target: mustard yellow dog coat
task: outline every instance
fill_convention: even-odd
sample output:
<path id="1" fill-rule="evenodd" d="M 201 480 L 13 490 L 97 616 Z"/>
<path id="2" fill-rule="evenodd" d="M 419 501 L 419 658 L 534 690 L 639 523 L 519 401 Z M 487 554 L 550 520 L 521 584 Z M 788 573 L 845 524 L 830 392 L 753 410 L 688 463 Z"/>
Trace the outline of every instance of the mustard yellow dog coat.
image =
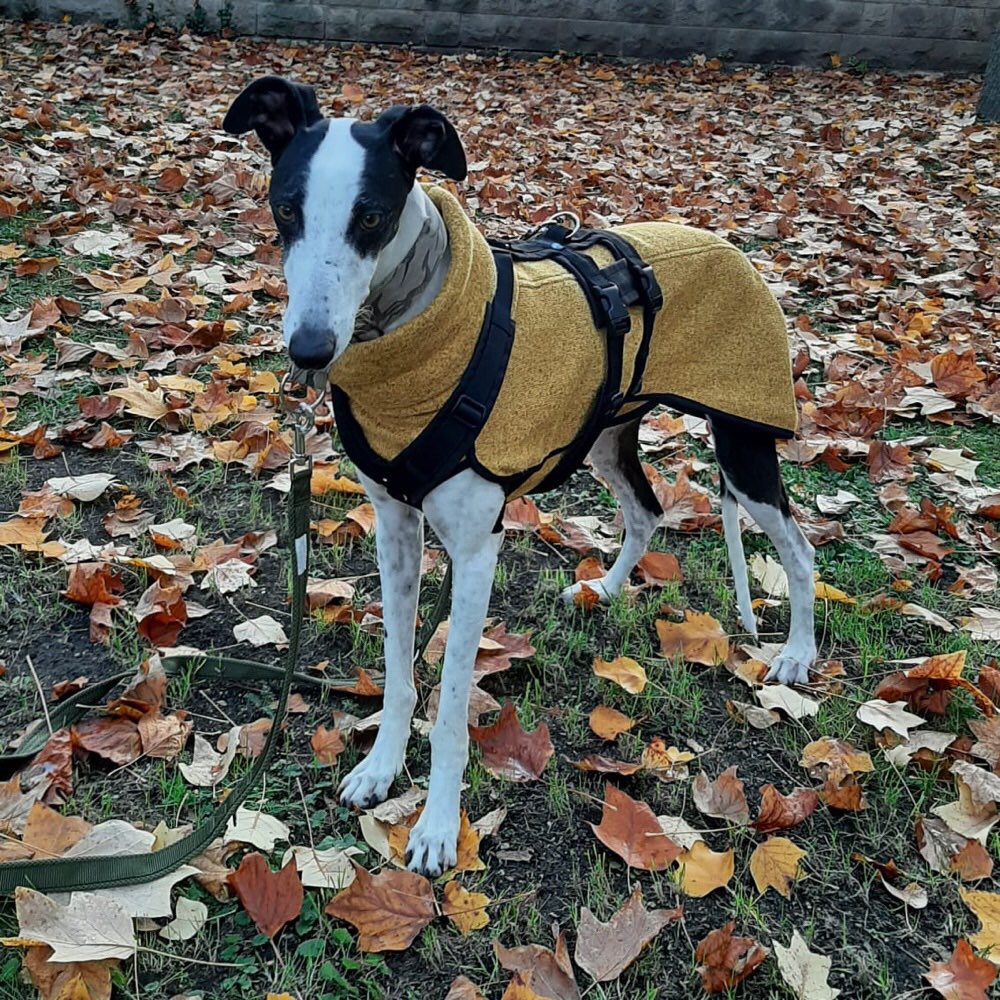
<path id="1" fill-rule="evenodd" d="M 631 386 L 643 328 L 643 309 L 630 307 L 631 328 L 625 339 L 620 391 L 632 387 L 606 425 L 639 415 L 659 402 L 696 415 L 726 414 L 785 438 L 794 434 L 797 420 L 785 319 L 777 302 L 751 263 L 730 243 L 705 231 L 668 223 L 638 223 L 614 228 L 653 270 L 663 294 L 663 307 L 657 312 L 641 378 Z M 553 260 L 514 263 L 513 345 L 498 397 L 464 464 L 502 485 L 509 499 L 538 487 L 580 435 L 605 377 L 606 333 L 595 327 L 587 300 L 577 280 Z M 452 396 L 478 341 L 485 311 L 496 290 L 497 273 L 491 248 L 455 198 L 442 188 L 427 190 L 442 216 L 450 238 L 451 266 L 439 294 L 421 314 L 376 340 L 352 344 L 332 366 L 329 376 L 374 454 L 389 461 L 415 440 Z M 607 249 L 596 247 L 584 251 L 603 267 L 614 259 Z"/>

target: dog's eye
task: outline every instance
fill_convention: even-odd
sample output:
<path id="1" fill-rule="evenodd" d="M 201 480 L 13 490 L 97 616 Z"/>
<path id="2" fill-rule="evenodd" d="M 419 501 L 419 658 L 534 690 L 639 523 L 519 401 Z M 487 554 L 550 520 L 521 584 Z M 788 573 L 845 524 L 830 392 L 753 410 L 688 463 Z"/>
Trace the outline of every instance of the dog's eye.
<path id="1" fill-rule="evenodd" d="M 377 212 L 368 212 L 361 216 L 360 223 L 361 227 L 366 230 L 373 230 L 379 227 L 382 221 L 382 215 Z"/>
<path id="2" fill-rule="evenodd" d="M 278 204 L 275 208 L 275 214 L 280 221 L 287 223 L 293 222 L 295 218 L 295 212 L 291 205 L 285 204 Z"/>

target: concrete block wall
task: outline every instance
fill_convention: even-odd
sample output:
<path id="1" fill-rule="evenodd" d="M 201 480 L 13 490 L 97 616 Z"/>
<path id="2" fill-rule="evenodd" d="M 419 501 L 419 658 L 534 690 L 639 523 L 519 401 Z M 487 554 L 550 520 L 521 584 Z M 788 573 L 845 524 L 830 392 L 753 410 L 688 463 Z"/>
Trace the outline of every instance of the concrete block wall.
<path id="1" fill-rule="evenodd" d="M 603 0 L 311 0 L 200 0 L 208 27 L 217 29 L 222 9 L 235 32 L 278 37 L 412 45 L 429 48 L 506 50 L 533 53 L 561 51 L 661 60 L 682 58 L 696 52 L 711 56 L 721 55 L 741 61 L 827 64 L 830 53 L 880 66 L 978 73 L 985 65 L 992 33 L 1000 28 L 1000 0 Z M 123 0 L 0 0 L 0 11 L 15 16 L 30 8 L 49 21 L 65 16 L 128 23 L 137 10 L 145 12 L 149 0 L 129 9 Z M 195 0 L 151 0 L 159 18 L 182 24 L 191 12 Z"/>

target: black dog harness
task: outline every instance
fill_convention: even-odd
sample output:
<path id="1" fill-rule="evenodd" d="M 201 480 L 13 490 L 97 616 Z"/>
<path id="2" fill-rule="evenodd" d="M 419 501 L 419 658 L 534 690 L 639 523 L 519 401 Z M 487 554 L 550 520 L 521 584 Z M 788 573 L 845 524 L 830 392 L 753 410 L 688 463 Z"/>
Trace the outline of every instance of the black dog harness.
<path id="1" fill-rule="evenodd" d="M 489 240 L 496 269 L 496 290 L 486 309 L 473 354 L 450 398 L 419 435 L 392 460 L 383 459 L 369 445 L 342 389 L 331 386 L 337 428 L 347 454 L 364 474 L 382 484 L 392 497 L 419 509 L 428 493 L 463 469 L 474 465 L 470 458 L 477 440 L 491 413 L 503 383 L 515 335 L 513 318 L 514 261 L 554 260 L 574 277 L 586 297 L 595 327 L 605 332 L 606 360 L 603 381 L 579 434 L 536 488 L 540 493 L 557 487 L 577 469 L 602 430 L 610 424 L 640 386 L 656 316 L 664 300 L 653 270 L 624 238 L 607 230 L 570 229 L 551 221 L 526 240 L 506 241 Z M 624 340 L 631 328 L 630 306 L 641 305 L 643 312 L 642 338 L 628 389 L 621 392 Z M 615 259 L 603 268 L 582 250 L 603 246 Z M 524 475 L 497 480 L 509 495 L 536 470 L 525 470 Z"/>

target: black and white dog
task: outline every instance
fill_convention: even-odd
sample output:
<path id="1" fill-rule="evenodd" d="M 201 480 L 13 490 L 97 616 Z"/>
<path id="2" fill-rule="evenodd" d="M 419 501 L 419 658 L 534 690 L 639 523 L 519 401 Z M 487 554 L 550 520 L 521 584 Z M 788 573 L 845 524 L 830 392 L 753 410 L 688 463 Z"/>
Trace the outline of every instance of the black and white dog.
<path id="1" fill-rule="evenodd" d="M 373 122 L 323 118 L 313 88 L 271 76 L 255 81 L 232 103 L 223 125 L 233 135 L 255 130 L 273 158 L 270 203 L 282 241 L 289 298 L 283 332 L 291 359 L 300 369 L 325 371 L 360 336 L 392 336 L 392 330 L 425 310 L 441 288 L 451 262 L 447 231 L 436 208 L 414 178 L 422 166 L 461 181 L 466 175 L 465 153 L 455 130 L 441 113 L 427 106 L 392 108 Z M 426 808 L 409 836 L 408 867 L 433 876 L 455 864 L 460 808 L 460 789 L 468 752 L 467 710 L 475 656 L 487 612 L 502 535 L 497 526 L 506 500 L 501 487 L 466 468 L 428 494 L 421 510 L 394 499 L 377 482 L 360 475 L 378 516 L 376 537 L 384 613 L 385 697 L 383 722 L 371 752 L 341 783 L 342 802 L 364 808 L 384 799 L 402 767 L 416 699 L 412 665 L 425 514 L 453 562 L 454 588 L 438 715 L 431 735 L 432 763 Z M 790 582 L 791 620 L 789 640 L 768 676 L 786 683 L 806 683 L 816 652 L 813 621 L 813 550 L 790 515 L 771 435 L 717 422 L 713 429 L 722 482 L 723 521 L 741 620 L 749 633 L 757 635 L 738 520 L 740 503 L 774 543 Z M 639 420 L 605 429 L 590 452 L 590 461 L 615 492 L 623 511 L 626 532 L 620 554 L 603 580 L 588 582 L 606 601 L 621 592 L 663 514 L 636 455 Z M 571 600 L 579 584 L 564 593 Z"/>

